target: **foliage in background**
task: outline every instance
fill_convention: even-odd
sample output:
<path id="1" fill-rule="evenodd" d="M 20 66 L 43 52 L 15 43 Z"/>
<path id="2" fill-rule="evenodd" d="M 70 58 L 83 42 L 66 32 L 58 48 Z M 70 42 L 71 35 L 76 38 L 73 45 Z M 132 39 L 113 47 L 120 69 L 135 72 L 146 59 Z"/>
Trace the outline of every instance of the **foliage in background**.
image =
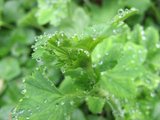
<path id="1" fill-rule="evenodd" d="M 28 119 L 33 120 L 42 120 L 46 119 L 51 120 L 117 120 L 158 120 L 160 117 L 160 90 L 159 86 L 160 76 L 160 40 L 159 36 L 160 20 L 160 5 L 159 0 L 136 0 L 131 2 L 130 0 L 52 0 L 0 0 L 0 91 L 0 119 L 4 120 L 13 119 L 24 120 Z"/>

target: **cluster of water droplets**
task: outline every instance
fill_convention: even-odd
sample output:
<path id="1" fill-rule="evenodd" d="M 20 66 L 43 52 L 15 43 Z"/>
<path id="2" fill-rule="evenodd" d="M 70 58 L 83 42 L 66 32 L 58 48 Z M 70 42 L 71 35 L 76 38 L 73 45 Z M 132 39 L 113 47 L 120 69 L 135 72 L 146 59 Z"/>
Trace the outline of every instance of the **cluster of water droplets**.
<path id="1" fill-rule="evenodd" d="M 79 48 L 80 49 L 77 49 L 78 54 L 85 54 L 88 58 L 90 55 L 89 51 Z"/>
<path id="2" fill-rule="evenodd" d="M 119 18 L 123 17 L 127 14 L 133 11 L 136 11 L 136 8 L 131 8 L 130 10 L 126 8 L 127 9 L 119 9 L 118 12 Z"/>
<path id="3" fill-rule="evenodd" d="M 96 42 L 97 38 L 99 32 L 97 32 L 97 30 L 93 27 L 95 26 L 92 26 L 91 29 L 93 32 L 92 38 L 94 42 L 95 40 Z"/>
<path id="4" fill-rule="evenodd" d="M 140 30 L 141 28 L 141 34 L 142 40 L 144 40 L 145 42 L 146 38 L 145 32 L 143 27 L 141 26 Z"/>
<path id="5" fill-rule="evenodd" d="M 113 104 L 115 104 L 116 108 L 114 106 L 112 109 L 114 115 L 121 118 L 124 118 L 125 114 L 125 110 L 121 108 L 123 107 L 120 105 L 122 105 L 119 99 L 115 97 L 115 96 L 108 93 L 106 97 L 107 100 L 113 101 Z"/>
<path id="6" fill-rule="evenodd" d="M 20 109 L 14 108 L 12 111 L 12 118 L 15 120 L 19 120 L 20 117 L 22 117 L 24 118 L 25 115 L 25 119 L 28 120 L 30 119 L 30 116 L 32 116 L 33 112 L 31 109 Z"/>
<path id="7" fill-rule="evenodd" d="M 160 46 L 160 40 L 157 44 L 156 42 L 156 48 L 158 48 L 159 50 Z"/>
<path id="8" fill-rule="evenodd" d="M 94 68 L 98 67 L 96 66 L 101 66 L 105 63 L 104 62 L 102 58 L 104 57 L 108 57 L 109 53 L 110 52 L 106 52 L 104 55 L 98 54 L 96 56 L 98 60 L 98 63 L 93 63 L 92 66 Z"/>

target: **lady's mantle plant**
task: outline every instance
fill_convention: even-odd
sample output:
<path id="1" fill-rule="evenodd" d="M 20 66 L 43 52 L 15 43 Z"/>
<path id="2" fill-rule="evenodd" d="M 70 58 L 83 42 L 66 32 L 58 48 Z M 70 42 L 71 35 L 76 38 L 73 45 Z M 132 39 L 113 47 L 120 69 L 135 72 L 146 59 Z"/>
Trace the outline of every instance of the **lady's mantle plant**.
<path id="1" fill-rule="evenodd" d="M 144 30 L 143 26 L 138 25 L 132 30 L 122 21 L 138 12 L 136 9 L 132 8 L 133 9 L 120 10 L 118 15 L 110 22 L 92 26 L 93 27 L 87 29 L 83 34 L 75 34 L 74 36 L 60 32 L 56 32 L 52 35 L 48 34 L 41 35 L 36 39 L 36 43 L 33 47 L 34 49 L 33 58 L 36 59 L 39 65 L 31 76 L 27 77 L 25 81 L 26 88 L 24 90 L 24 97 L 20 101 L 18 106 L 13 111 L 13 119 L 24 120 L 74 120 L 73 115 L 74 112 L 81 104 L 86 103 L 90 111 L 94 114 L 101 113 L 102 111 L 109 112 L 106 110 L 110 109 L 117 120 L 151 120 L 153 108 L 152 101 L 157 98 L 155 96 L 155 90 L 159 81 L 158 71 L 160 70 L 160 66 L 158 62 L 160 57 L 160 49 L 158 32 L 155 28 L 151 27 Z M 53 77 L 49 77 L 49 73 L 54 70 L 59 71 L 62 77 L 58 83 Z M 104 109 L 106 105 L 110 107 L 108 109 Z M 140 97 L 144 92 L 145 94 L 143 98 Z"/>

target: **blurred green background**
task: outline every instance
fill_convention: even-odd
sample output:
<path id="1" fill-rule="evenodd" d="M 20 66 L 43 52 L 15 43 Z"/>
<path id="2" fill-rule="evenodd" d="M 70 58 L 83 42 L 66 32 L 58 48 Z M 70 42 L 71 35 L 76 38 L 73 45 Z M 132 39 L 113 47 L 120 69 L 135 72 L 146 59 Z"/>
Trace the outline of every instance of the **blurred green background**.
<path id="1" fill-rule="evenodd" d="M 72 35 L 76 32 L 79 33 L 83 31 L 86 26 L 90 26 L 99 23 L 108 21 L 115 16 L 120 8 L 130 8 L 134 7 L 139 9 L 139 14 L 130 18 L 126 21 L 132 29 L 137 25 L 141 25 L 145 28 L 152 26 L 158 30 L 159 33 L 160 29 L 160 0 L 56 0 L 0 0 L 0 120 L 6 120 L 10 119 L 10 112 L 17 103 L 23 94 L 23 79 L 28 75 L 30 75 L 37 65 L 35 60 L 32 59 L 32 53 L 33 51 L 32 46 L 35 42 L 35 37 L 42 34 L 49 33 L 51 34 L 58 30 L 61 30 L 67 33 Z M 160 120 L 160 89 L 157 89 L 157 93 L 158 97 L 155 102 L 154 118 L 157 120 Z M 101 118 L 91 117 L 88 119 L 93 120 L 104 120 Z M 56 71 L 52 71 L 58 75 L 53 77 L 58 78 L 60 73 Z M 159 62 L 160 65 L 160 59 Z"/>

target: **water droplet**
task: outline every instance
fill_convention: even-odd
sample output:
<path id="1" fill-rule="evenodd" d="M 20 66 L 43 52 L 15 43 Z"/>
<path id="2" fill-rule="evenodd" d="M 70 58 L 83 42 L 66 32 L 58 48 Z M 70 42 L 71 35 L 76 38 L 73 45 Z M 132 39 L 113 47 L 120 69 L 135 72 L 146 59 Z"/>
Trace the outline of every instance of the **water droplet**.
<path id="1" fill-rule="evenodd" d="M 37 68 L 36 66 L 36 70 L 39 70 L 38 66 Z"/>
<path id="2" fill-rule="evenodd" d="M 35 47 L 34 50 L 35 52 L 37 49 L 37 47 Z"/>
<path id="3" fill-rule="evenodd" d="M 90 99 L 87 97 L 84 99 L 87 101 Z"/>
<path id="4" fill-rule="evenodd" d="M 62 38 L 64 35 L 64 33 L 61 33 Z"/>
<path id="5" fill-rule="evenodd" d="M 133 58 L 137 58 L 136 57 L 135 53 L 134 55 L 132 55 Z"/>
<path id="6" fill-rule="evenodd" d="M 107 52 L 104 54 L 107 56 L 110 54 Z"/>
<path id="7" fill-rule="evenodd" d="M 148 110 L 152 108 L 150 106 L 146 106 L 146 107 Z"/>
<path id="8" fill-rule="evenodd" d="M 160 48 L 160 43 L 157 43 L 156 46 L 158 48 Z"/>
<path id="9" fill-rule="evenodd" d="M 61 43 L 58 39 L 57 44 L 57 46 L 60 46 L 60 42 Z"/>
<path id="10" fill-rule="evenodd" d="M 94 68 L 98 65 L 95 64 L 93 64 L 92 67 Z"/>
<path id="11" fill-rule="evenodd" d="M 35 108 L 38 110 L 41 108 L 38 106 Z"/>
<path id="12" fill-rule="evenodd" d="M 39 58 L 36 59 L 37 62 L 41 62 L 41 59 Z"/>
<path id="13" fill-rule="evenodd" d="M 44 37 L 41 35 L 37 38 L 42 39 Z"/>
<path id="14" fill-rule="evenodd" d="M 56 103 L 55 106 L 58 107 L 59 105 L 59 103 Z"/>
<path id="15" fill-rule="evenodd" d="M 129 13 L 129 9 L 126 8 L 125 11 L 127 13 Z"/>
<path id="16" fill-rule="evenodd" d="M 103 63 L 103 61 L 101 61 L 100 60 L 99 65 L 102 65 Z"/>
<path id="17" fill-rule="evenodd" d="M 131 60 L 131 63 L 134 64 L 136 62 L 133 60 Z"/>
<path id="18" fill-rule="evenodd" d="M 111 78 L 107 79 L 110 81 L 108 82 L 112 82 L 112 79 Z"/>
<path id="19" fill-rule="evenodd" d="M 45 101 L 44 99 L 44 103 L 47 103 L 48 102 L 47 98 Z"/>
<path id="20" fill-rule="evenodd" d="M 124 15 L 124 10 L 123 9 L 119 9 L 118 12 L 119 17 L 123 17 Z"/>
<path id="21" fill-rule="evenodd" d="M 123 117 L 124 117 L 125 113 L 125 110 L 121 110 L 120 112 L 120 116 Z"/>
<path id="22" fill-rule="evenodd" d="M 114 29 L 113 32 L 115 34 L 118 32 Z"/>
<path id="23" fill-rule="evenodd" d="M 132 50 L 134 49 L 130 46 L 129 45 L 128 50 L 132 51 L 130 50 Z"/>
<path id="24" fill-rule="evenodd" d="M 23 100 L 24 99 L 20 99 L 19 102 L 22 102 Z"/>
<path id="25" fill-rule="evenodd" d="M 23 79 L 22 82 L 25 83 L 25 79 Z"/>
<path id="26" fill-rule="evenodd" d="M 26 89 L 23 89 L 21 93 L 24 94 L 26 93 Z"/>
<path id="27" fill-rule="evenodd" d="M 32 112 L 30 108 L 28 111 L 31 116 L 32 114 Z"/>
<path id="28" fill-rule="evenodd" d="M 21 110 L 17 113 L 19 114 L 23 114 L 24 112 L 24 110 Z"/>
<path id="29" fill-rule="evenodd" d="M 84 53 L 88 56 L 90 56 L 89 52 L 85 50 Z"/>
<path id="30" fill-rule="evenodd" d="M 27 117 L 26 116 L 26 120 L 29 120 L 31 118 Z"/>
<path id="31" fill-rule="evenodd" d="M 146 37 L 144 36 L 142 36 L 142 40 L 146 40 Z"/>
<path id="32" fill-rule="evenodd" d="M 109 94 L 108 96 L 107 94 L 106 99 L 109 100 L 110 98 Z"/>
<path id="33" fill-rule="evenodd" d="M 156 96 L 154 92 L 151 92 L 150 96 L 153 97 L 155 97 Z"/>
<path id="34" fill-rule="evenodd" d="M 74 101 L 70 101 L 70 105 L 74 106 L 72 105 L 74 105 Z"/>
<path id="35" fill-rule="evenodd" d="M 142 54 L 142 51 L 140 50 L 137 52 L 140 54 Z"/>
<path id="36" fill-rule="evenodd" d="M 131 11 L 136 11 L 138 9 L 135 8 L 131 8 Z"/>
<path id="37" fill-rule="evenodd" d="M 82 75 L 85 73 L 82 71 L 79 73 Z"/>
<path id="38" fill-rule="evenodd" d="M 127 71 L 130 69 L 127 67 L 124 69 Z"/>
<path id="39" fill-rule="evenodd" d="M 97 58 L 100 58 L 102 56 L 99 54 L 98 53 Z"/>
<path id="40" fill-rule="evenodd" d="M 61 101 L 61 105 L 64 105 L 66 103 L 62 102 Z"/>
<path id="41" fill-rule="evenodd" d="M 128 100 L 128 99 L 125 98 L 124 101 L 126 103 L 130 102 Z"/>
<path id="42" fill-rule="evenodd" d="M 101 75 L 104 75 L 106 73 L 102 72 L 101 71 Z"/>
<path id="43" fill-rule="evenodd" d="M 93 37 L 94 42 L 96 39 L 96 37 Z"/>
<path id="44" fill-rule="evenodd" d="M 65 71 L 66 73 L 65 69 L 61 69 L 61 71 L 64 75 Z"/>

